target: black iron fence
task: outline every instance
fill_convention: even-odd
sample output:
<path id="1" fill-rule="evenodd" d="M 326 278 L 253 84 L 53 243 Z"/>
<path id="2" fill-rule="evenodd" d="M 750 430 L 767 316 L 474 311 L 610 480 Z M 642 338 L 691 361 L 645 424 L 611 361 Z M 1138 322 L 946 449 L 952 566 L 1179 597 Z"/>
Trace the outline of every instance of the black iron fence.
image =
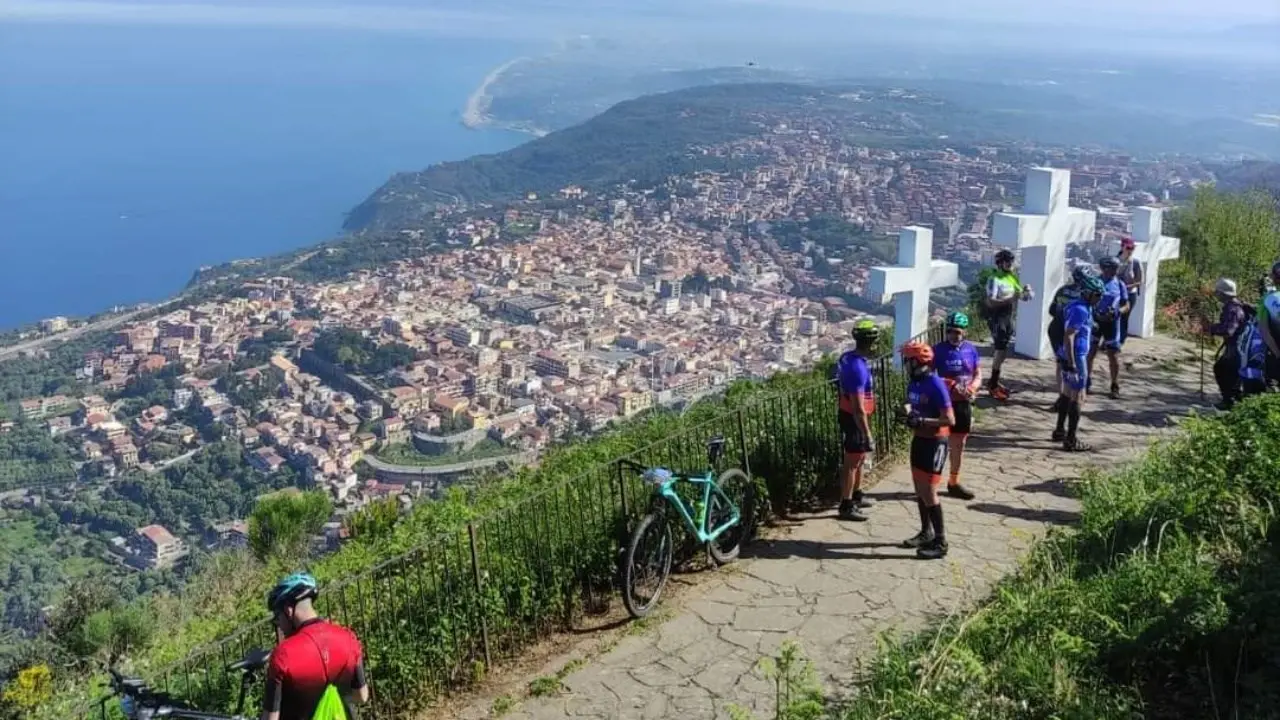
<path id="1" fill-rule="evenodd" d="M 815 496 L 835 481 L 840 458 L 834 384 L 829 380 L 816 379 L 789 390 L 725 399 L 720 412 L 652 444 L 552 485 L 542 486 L 520 501 L 441 535 L 356 576 L 323 588 L 317 607 L 323 615 L 354 630 L 362 640 L 373 694 L 372 718 L 408 717 L 446 692 L 473 684 L 535 642 L 580 624 L 583 617 L 621 612 L 616 602 L 620 557 L 631 523 L 647 510 L 651 491 L 632 473 L 625 472 L 619 460 L 690 470 L 706 469 L 706 439 L 718 435 L 727 440 L 722 463 L 747 469 L 763 493 L 757 518 Z M 239 676 L 225 667 L 254 647 L 270 647 L 275 641 L 273 625 L 264 619 L 204 648 L 149 678 L 156 686 L 202 708 L 228 708 L 239 689 Z M 908 432 L 894 421 L 892 409 L 905 402 L 905 378 L 895 370 L 891 352 L 871 362 L 879 411 L 872 418 L 879 453 L 893 455 L 904 449 Z M 91 714 L 104 720 L 118 716 L 115 703 L 106 698 Z M 940 342 L 940 330 L 933 329 L 920 338 Z"/>

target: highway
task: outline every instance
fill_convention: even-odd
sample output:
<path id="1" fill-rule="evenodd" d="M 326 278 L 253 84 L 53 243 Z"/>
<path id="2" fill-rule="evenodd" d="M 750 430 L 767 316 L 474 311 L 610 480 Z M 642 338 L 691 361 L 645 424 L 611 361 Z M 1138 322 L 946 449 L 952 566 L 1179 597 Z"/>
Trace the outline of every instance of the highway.
<path id="1" fill-rule="evenodd" d="M 0 347 L 0 362 L 17 357 L 22 353 L 32 351 L 48 345 L 66 342 L 84 334 L 109 329 L 126 322 L 154 308 L 154 306 L 131 311 L 91 323 L 60 333 L 3 347 Z"/>

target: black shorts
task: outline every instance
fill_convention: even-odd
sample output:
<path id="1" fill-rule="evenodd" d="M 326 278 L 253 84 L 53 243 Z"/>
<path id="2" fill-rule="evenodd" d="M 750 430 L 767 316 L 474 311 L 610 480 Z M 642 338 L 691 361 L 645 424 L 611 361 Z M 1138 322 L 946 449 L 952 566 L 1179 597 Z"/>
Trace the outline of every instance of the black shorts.
<path id="1" fill-rule="evenodd" d="M 1098 320 L 1098 330 L 1095 336 L 1095 344 L 1105 351 L 1119 351 L 1123 343 L 1121 332 L 1123 322 L 1120 316 Z"/>
<path id="2" fill-rule="evenodd" d="M 852 413 L 839 411 L 839 425 L 843 450 L 847 453 L 867 453 L 872 451 L 872 438 L 862 432 Z"/>
<path id="3" fill-rule="evenodd" d="M 972 422 L 973 414 L 971 401 L 958 401 L 953 399 L 953 410 L 955 419 L 955 423 L 950 430 L 954 434 L 969 434 L 972 429 Z"/>
<path id="4" fill-rule="evenodd" d="M 910 450 L 910 466 L 913 470 L 935 475 L 941 475 L 945 469 L 948 456 L 949 438 L 945 436 L 939 437 L 923 437 L 917 436 L 912 439 Z"/>
<path id="5" fill-rule="evenodd" d="M 993 347 L 996 350 L 1003 351 L 1008 349 L 1014 337 L 1014 318 L 1012 313 L 1002 313 L 986 319 L 991 334 Z"/>

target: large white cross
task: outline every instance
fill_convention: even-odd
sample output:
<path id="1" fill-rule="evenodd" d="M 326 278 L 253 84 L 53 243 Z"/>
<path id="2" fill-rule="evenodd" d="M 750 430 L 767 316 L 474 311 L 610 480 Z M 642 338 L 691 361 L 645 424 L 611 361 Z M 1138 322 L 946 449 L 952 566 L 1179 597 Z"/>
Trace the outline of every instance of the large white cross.
<path id="1" fill-rule="evenodd" d="M 899 238 L 898 265 L 891 267 L 873 267 L 871 271 L 869 293 L 877 302 L 886 303 L 893 296 L 895 309 L 895 350 L 927 329 L 930 291 L 959 284 L 958 265 L 948 261 L 932 259 L 933 234 L 931 229 L 915 226 L 901 228 Z"/>
<path id="2" fill-rule="evenodd" d="M 1058 288 L 1064 284 L 1066 276 L 1066 248 L 1067 244 L 1091 241 L 1095 233 L 1096 212 L 1069 207 L 1070 174 L 1068 170 L 1034 167 L 1028 170 L 1024 195 L 1024 207 L 1020 213 L 996 213 L 993 222 L 993 240 L 996 245 L 1022 250 L 1018 273 L 1024 285 L 1032 285 L 1033 299 L 1020 303 L 1017 312 L 1015 350 L 1019 355 L 1042 360 L 1051 357 L 1053 352 L 1046 334 L 1049 305 Z"/>
<path id="3" fill-rule="evenodd" d="M 1155 334 L 1155 318 L 1160 262 L 1180 257 L 1180 238 L 1162 235 L 1163 209 L 1144 206 L 1135 209 L 1132 218 L 1132 235 L 1136 245 L 1132 256 L 1140 262 L 1142 270 L 1142 282 L 1139 296 L 1130 314 L 1128 329 L 1130 334 L 1137 337 L 1149 337 Z"/>

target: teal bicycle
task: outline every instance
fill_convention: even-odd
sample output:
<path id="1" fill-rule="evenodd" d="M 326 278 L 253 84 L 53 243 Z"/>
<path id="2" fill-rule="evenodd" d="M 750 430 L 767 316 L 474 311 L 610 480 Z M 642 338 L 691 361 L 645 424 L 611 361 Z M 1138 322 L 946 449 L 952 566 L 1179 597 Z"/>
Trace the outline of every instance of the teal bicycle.
<path id="1" fill-rule="evenodd" d="M 719 566 L 736 560 L 753 526 L 755 487 L 748 475 L 740 469 L 728 469 L 717 477 L 714 469 L 725 448 L 724 437 L 714 437 L 707 444 L 709 468 L 701 473 L 682 473 L 659 467 L 649 467 L 627 460 L 620 461 L 624 467 L 638 472 L 645 483 L 653 488 L 649 510 L 632 532 L 626 552 L 622 581 L 624 606 L 635 619 L 645 617 L 654 609 L 670 575 L 674 553 L 673 531 L 669 519 L 673 513 L 681 519 L 690 535 L 705 546 L 710 557 Z M 686 501 L 676 489 L 683 482 L 697 487 L 695 500 L 691 503 Z"/>

